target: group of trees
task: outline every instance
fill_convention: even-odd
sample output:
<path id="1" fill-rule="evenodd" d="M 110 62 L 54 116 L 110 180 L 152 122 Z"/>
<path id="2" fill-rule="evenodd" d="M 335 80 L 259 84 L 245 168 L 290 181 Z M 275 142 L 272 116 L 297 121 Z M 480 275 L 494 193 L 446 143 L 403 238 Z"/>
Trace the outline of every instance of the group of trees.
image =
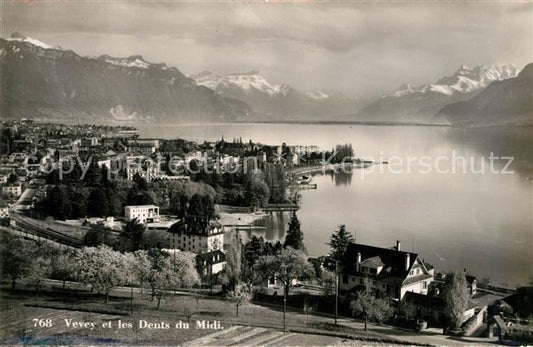
<path id="1" fill-rule="evenodd" d="M 207 172 L 204 168 L 198 168 L 198 173 L 191 175 L 194 181 L 205 183 L 213 188 L 216 192 L 216 202 L 219 203 L 234 206 L 242 206 L 259 207 L 264 205 L 270 197 L 271 192 L 269 186 L 265 183 L 264 174 L 259 171 L 252 171 L 244 172 L 242 169 L 238 172 L 231 172 L 219 173 L 215 171 L 211 172 Z"/>
<path id="2" fill-rule="evenodd" d="M 239 238 L 235 239 L 226 255 L 227 264 L 222 273 L 220 278 L 230 292 L 238 291 L 245 287 L 249 293 L 254 285 L 261 285 L 270 279 L 275 278 L 282 283 L 287 294 L 294 280 L 305 280 L 314 278 L 316 274 L 312 265 L 308 260 L 303 243 L 303 235 L 300 229 L 300 223 L 294 213 L 289 224 L 289 229 L 284 243 L 278 242 L 274 244 L 267 242 L 261 237 L 254 236 L 243 246 Z"/>
<path id="3" fill-rule="evenodd" d="M 213 204 L 217 194 L 213 188 L 205 184 L 193 182 L 170 182 L 166 181 L 152 182 L 147 182 L 137 173 L 132 181 L 110 179 L 108 175 L 109 171 L 106 166 L 99 167 L 95 161 L 91 161 L 84 176 L 80 165 L 76 162 L 71 172 L 60 178 L 57 169 L 47 176 L 47 182 L 50 186 L 44 198 L 36 204 L 37 214 L 41 217 L 51 216 L 57 219 L 115 216 L 123 216 L 124 206 L 135 205 L 154 204 L 160 206 L 162 212 L 174 214 L 182 218 L 189 212 L 189 205 L 194 204 L 198 206 L 197 199 L 203 199 L 202 204 L 214 210 Z"/>
<path id="4" fill-rule="evenodd" d="M 155 249 L 132 252 L 120 252 L 104 245 L 96 247 L 87 247 L 77 250 L 58 251 L 45 245 L 23 240 L 6 232 L 1 232 L 0 254 L 2 277 L 10 281 L 13 289 L 19 280 L 35 289 L 36 296 L 46 279 L 55 279 L 63 281 L 63 287 L 66 281 L 73 281 L 90 288 L 92 292 L 103 294 L 107 303 L 111 290 L 118 286 L 137 286 L 142 288 L 148 286 L 152 299 L 157 299 L 157 308 L 160 307 L 161 300 L 178 288 L 190 287 L 199 284 L 199 277 L 195 265 L 195 255 L 188 252 L 178 252 L 171 254 Z"/>
<path id="5" fill-rule="evenodd" d="M 98 167 L 96 161 L 91 160 L 84 175 L 79 162 L 73 163 L 72 171 L 60 177 L 57 169 L 47 175 L 46 181 L 50 186 L 44 198 L 37 203 L 35 207 L 39 216 L 43 217 L 50 216 L 59 219 L 111 216 L 121 215 L 123 211 L 123 206 L 129 203 L 133 198 L 137 198 L 137 185 L 131 186 L 126 182 L 109 179 L 107 166 Z M 131 193 L 134 188 L 136 194 Z"/>

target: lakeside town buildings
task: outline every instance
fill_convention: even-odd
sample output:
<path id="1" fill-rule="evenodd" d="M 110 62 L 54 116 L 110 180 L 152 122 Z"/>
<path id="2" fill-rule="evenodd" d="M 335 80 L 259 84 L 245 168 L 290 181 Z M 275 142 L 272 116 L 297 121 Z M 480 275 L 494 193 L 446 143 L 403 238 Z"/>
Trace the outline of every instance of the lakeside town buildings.
<path id="1" fill-rule="evenodd" d="M 247 164 L 263 168 L 269 188 L 280 186 L 276 179 L 285 168 L 297 166 L 320 150 L 315 146 L 265 146 L 236 139 L 232 142 L 220 141 L 203 143 L 176 154 L 164 140 L 150 139 L 140 139 L 136 130 L 128 127 L 117 127 L 86 125 L 68 125 L 22 121 L 2 122 L 2 130 L 11 133 L 12 140 L 5 143 L 0 158 L 0 182 L 3 198 L 0 215 L 6 218 L 13 210 L 26 211 L 43 190 L 44 182 L 39 181 L 40 168 L 55 169 L 69 160 L 92 157 L 100 167 L 119 172 L 123 180 L 133 180 L 137 175 L 148 181 L 189 181 L 190 177 L 184 169 L 176 173 L 152 164 L 179 153 L 179 160 L 174 160 L 174 165 L 181 167 L 188 165 L 202 165 L 225 172 Z M 409 302 L 416 306 L 420 317 L 429 317 L 436 321 L 443 320 L 444 310 L 439 289 L 444 280 L 435 273 L 435 268 L 416 253 L 402 251 L 399 241 L 395 247 L 383 248 L 353 243 L 348 247 L 347 260 L 341 267 L 339 277 L 339 289 L 344 292 L 353 292 L 367 285 L 398 303 Z M 172 216 L 161 215 L 159 205 L 131 205 L 124 208 L 124 216 L 111 216 L 99 218 L 85 218 L 83 222 L 90 224 L 96 223 L 117 231 L 126 222 L 134 220 L 144 225 L 148 231 L 164 235 L 164 243 L 158 246 L 176 251 L 189 251 L 197 254 L 196 260 L 200 274 L 206 276 L 218 273 L 223 270 L 226 259 L 224 247 L 225 235 L 231 228 L 215 220 L 202 224 L 202 228 L 196 228 L 188 221 Z M 467 276 L 471 299 L 464 314 L 465 320 L 483 314 L 488 302 L 494 298 L 478 292 L 475 277 Z"/>

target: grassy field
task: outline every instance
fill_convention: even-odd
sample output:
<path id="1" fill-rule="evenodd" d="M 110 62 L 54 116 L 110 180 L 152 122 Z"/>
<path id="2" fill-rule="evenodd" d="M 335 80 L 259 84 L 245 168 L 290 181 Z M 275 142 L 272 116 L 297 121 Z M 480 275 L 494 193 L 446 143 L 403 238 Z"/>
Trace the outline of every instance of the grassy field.
<path id="1" fill-rule="evenodd" d="M 31 291 L 18 290 L 13 292 L 2 286 L 0 313 L 1 323 L 0 328 L 1 344 L 21 344 L 25 342 L 35 344 L 138 344 L 176 345 L 204 337 L 217 332 L 215 329 L 197 329 L 196 321 L 218 321 L 224 330 L 237 326 L 260 327 L 269 331 L 280 331 L 283 325 L 283 312 L 279 309 L 250 304 L 239 307 L 239 316 L 236 318 L 235 305 L 219 298 L 205 297 L 197 302 L 191 295 L 174 295 L 161 303 L 161 307 L 158 311 L 155 304 L 147 294 L 134 293 L 134 313 L 129 315 L 130 303 L 129 292 L 125 290 L 115 290 L 109 303 L 104 304 L 101 296 L 91 294 L 84 290 L 74 290 L 62 291 L 57 288 L 45 291 L 36 299 Z M 374 333 L 368 333 L 347 327 L 333 325 L 330 319 L 311 316 L 307 317 L 299 312 L 288 312 L 287 317 L 287 327 L 292 333 L 291 338 L 284 337 L 282 344 L 303 345 L 303 340 L 310 339 L 313 345 L 326 345 L 337 344 L 344 340 L 348 341 L 352 338 L 373 343 L 385 343 L 390 344 L 396 342 Z M 154 327 L 163 327 L 167 324 L 169 329 L 151 329 L 139 326 L 140 321 L 155 323 Z M 69 319 L 73 322 L 92 322 L 95 326 L 66 326 Z M 176 323 L 189 323 L 189 329 L 176 329 Z M 313 339 L 306 334 L 314 334 L 328 335 Z M 258 331 L 259 337 L 268 334 L 263 331 Z M 127 327 L 118 328 L 119 321 Z"/>

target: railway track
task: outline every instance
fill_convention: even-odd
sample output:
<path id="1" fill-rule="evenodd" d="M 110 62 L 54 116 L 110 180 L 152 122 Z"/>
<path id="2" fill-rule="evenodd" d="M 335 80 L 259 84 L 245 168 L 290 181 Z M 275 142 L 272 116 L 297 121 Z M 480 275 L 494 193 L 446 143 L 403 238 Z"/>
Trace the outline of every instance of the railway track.
<path id="1" fill-rule="evenodd" d="M 82 243 L 80 239 L 76 238 L 54 230 L 49 228 L 45 228 L 33 222 L 29 219 L 12 213 L 11 217 L 16 223 L 16 228 L 24 230 L 26 232 L 39 236 L 44 237 L 69 246 L 76 247 L 82 247 Z"/>

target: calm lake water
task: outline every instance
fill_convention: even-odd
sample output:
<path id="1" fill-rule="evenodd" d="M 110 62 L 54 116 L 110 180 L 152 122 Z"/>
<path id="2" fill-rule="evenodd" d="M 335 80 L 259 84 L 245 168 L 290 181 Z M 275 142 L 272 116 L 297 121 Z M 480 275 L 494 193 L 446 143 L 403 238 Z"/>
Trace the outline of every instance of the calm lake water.
<path id="1" fill-rule="evenodd" d="M 138 126 L 142 137 L 183 138 L 200 141 L 218 139 L 223 135 L 226 140 L 242 137 L 243 141 L 253 140 L 268 144 L 317 145 L 324 149 L 329 149 L 340 143 L 351 143 L 358 157 L 390 162 L 347 173 L 316 175 L 312 179 L 319 187 L 302 193 L 301 208 L 298 213 L 304 235 L 304 241 L 309 255 L 324 255 L 330 250 L 326 243 L 338 225 L 345 224 L 360 243 L 386 247 L 393 246 L 396 240 L 402 241 L 402 249 L 415 251 L 441 271 L 465 267 L 479 278 L 490 277 L 492 283 L 511 287 L 526 283 L 533 274 L 533 128 L 467 128 L 396 126 L 270 124 L 269 124 L 222 124 L 224 125 Z M 269 230 L 261 233 L 268 240 L 283 239 L 289 217 L 274 216 Z M 492 151 L 496 157 L 515 157 L 508 170 L 514 173 L 504 174 L 491 172 L 489 155 Z M 494 171 L 501 172 L 508 160 L 494 160 Z M 486 173 L 477 173 L 484 167 Z M 466 158 L 464 163 L 459 157 Z"/>

